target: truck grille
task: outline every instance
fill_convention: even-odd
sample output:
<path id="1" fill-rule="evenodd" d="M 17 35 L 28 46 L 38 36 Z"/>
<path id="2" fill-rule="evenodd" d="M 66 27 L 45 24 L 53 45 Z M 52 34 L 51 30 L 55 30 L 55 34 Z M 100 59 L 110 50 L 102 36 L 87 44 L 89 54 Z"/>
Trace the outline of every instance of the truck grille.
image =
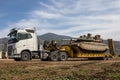
<path id="1" fill-rule="evenodd" d="M 8 46 L 8 56 L 11 56 L 12 55 L 13 47 L 12 46 Z"/>

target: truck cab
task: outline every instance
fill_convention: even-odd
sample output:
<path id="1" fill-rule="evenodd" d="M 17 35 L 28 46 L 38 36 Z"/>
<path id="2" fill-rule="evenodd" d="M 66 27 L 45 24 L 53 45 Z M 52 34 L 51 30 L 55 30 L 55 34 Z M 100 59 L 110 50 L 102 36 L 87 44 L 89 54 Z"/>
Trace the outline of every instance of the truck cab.
<path id="1" fill-rule="evenodd" d="M 21 60 L 28 61 L 26 60 L 31 60 L 33 55 L 35 55 L 32 53 L 38 53 L 38 40 L 36 32 L 34 27 L 30 28 L 20 29 L 14 29 L 16 28 L 12 29 L 11 30 L 9 34 L 8 33 L 9 38 L 8 43 L 8 54 L 9 58 L 14 58 L 16 61 Z"/>

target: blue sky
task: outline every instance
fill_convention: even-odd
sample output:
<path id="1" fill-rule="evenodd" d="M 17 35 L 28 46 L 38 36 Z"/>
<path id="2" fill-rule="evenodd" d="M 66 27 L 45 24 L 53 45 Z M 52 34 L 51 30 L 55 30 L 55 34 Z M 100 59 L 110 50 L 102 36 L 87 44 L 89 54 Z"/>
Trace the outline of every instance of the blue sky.
<path id="1" fill-rule="evenodd" d="M 50 32 L 62 35 L 66 35 L 75 37 L 79 37 L 81 35 L 89 33 L 92 33 L 93 35 L 98 34 L 103 35 L 101 36 L 105 39 L 112 38 L 115 40 L 120 40 L 120 0 L 0 0 L 0 37 L 4 37 L 8 34 L 10 29 L 13 28 L 15 28 L 36 27 L 37 31 L 37 34 L 40 35 L 45 33 Z"/>

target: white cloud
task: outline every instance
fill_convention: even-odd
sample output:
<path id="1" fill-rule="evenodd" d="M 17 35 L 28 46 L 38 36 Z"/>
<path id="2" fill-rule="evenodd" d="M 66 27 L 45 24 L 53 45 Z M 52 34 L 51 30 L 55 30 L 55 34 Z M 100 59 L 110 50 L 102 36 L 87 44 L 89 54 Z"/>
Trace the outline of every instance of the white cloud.
<path id="1" fill-rule="evenodd" d="M 53 18 L 56 19 L 54 18 L 59 18 L 63 16 L 59 14 L 50 13 L 43 11 L 36 10 L 38 11 L 33 11 L 33 15 L 34 13 L 33 17 L 38 17 L 39 16 L 41 18 L 51 19 Z"/>
<path id="2" fill-rule="evenodd" d="M 3 33 L 8 33 L 8 29 L 15 27 L 28 27 L 35 26 L 37 29 L 37 33 L 40 35 L 49 32 L 53 32 L 58 34 L 62 34 L 72 36 L 78 36 L 82 34 L 85 34 L 90 32 L 94 34 L 101 34 L 105 39 L 109 38 L 113 38 L 116 40 L 120 40 L 120 36 L 117 34 L 120 34 L 119 28 L 120 22 L 120 0 L 82 0 L 51 0 L 51 3 L 49 0 L 48 3 L 43 2 L 39 2 L 41 7 L 40 9 L 36 9 L 30 12 L 29 18 L 25 19 L 23 17 L 23 19 L 9 25 L 9 28 L 5 28 L 4 30 L 0 30 Z M 4 35 L 0 35 L 2 38 L 3 36 Z"/>
<path id="3" fill-rule="evenodd" d="M 101 15 L 99 16 L 86 16 L 87 19 L 95 20 L 99 20 L 110 21 L 119 21 L 120 19 L 120 15 Z"/>
<path id="4" fill-rule="evenodd" d="M 7 35 L 10 29 L 9 28 L 7 29 L 0 30 L 0 38 L 5 37 L 7 37 Z"/>

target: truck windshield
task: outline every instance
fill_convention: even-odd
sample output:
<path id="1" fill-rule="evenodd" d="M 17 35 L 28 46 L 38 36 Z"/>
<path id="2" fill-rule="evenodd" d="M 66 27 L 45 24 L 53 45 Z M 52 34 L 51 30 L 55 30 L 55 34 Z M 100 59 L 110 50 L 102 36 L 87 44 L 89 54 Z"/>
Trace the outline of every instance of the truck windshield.
<path id="1" fill-rule="evenodd" d="M 17 42 L 18 41 L 17 38 L 17 32 L 13 32 L 8 35 L 9 37 L 8 44 Z"/>

